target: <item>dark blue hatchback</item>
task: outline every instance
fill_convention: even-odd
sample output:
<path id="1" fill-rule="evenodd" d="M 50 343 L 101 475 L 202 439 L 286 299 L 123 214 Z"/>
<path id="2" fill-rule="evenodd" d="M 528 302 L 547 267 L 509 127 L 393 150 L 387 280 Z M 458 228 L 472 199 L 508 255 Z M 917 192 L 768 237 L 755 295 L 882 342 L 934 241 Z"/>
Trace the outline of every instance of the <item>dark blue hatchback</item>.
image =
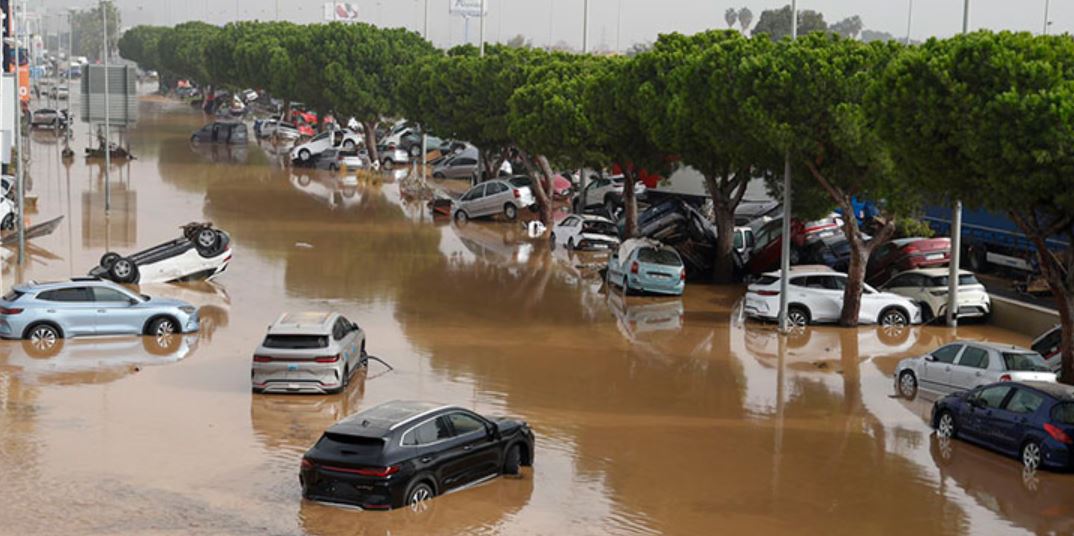
<path id="1" fill-rule="evenodd" d="M 932 413 L 932 426 L 941 437 L 957 437 L 999 452 L 1019 457 L 1027 469 L 1042 467 L 1057 469 L 1071 469 L 1074 458 L 1074 387 L 1048 382 L 1001 382 L 949 395 L 935 402 Z"/>

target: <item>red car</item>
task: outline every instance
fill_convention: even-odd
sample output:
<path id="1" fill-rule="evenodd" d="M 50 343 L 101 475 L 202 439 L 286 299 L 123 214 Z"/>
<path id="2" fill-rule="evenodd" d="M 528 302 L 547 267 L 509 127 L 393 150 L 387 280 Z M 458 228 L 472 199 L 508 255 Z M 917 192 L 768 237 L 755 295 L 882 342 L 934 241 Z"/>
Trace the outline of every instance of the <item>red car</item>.
<path id="1" fill-rule="evenodd" d="M 754 232 L 755 242 L 746 265 L 746 271 L 755 274 L 760 274 L 779 269 L 782 244 L 782 218 L 777 218 L 767 222 L 758 230 Z M 792 237 L 792 247 L 800 247 L 805 245 L 807 241 L 834 236 L 841 231 L 843 221 L 840 216 L 833 214 L 823 219 L 809 222 L 803 222 L 796 220 L 791 221 Z"/>
<path id="2" fill-rule="evenodd" d="M 930 238 L 914 237 L 893 240 L 877 248 L 870 257 L 867 266 L 867 281 L 875 285 L 883 284 L 895 274 L 905 271 L 914 269 L 935 267 L 947 265 L 950 261 L 951 245 L 949 238 Z"/>

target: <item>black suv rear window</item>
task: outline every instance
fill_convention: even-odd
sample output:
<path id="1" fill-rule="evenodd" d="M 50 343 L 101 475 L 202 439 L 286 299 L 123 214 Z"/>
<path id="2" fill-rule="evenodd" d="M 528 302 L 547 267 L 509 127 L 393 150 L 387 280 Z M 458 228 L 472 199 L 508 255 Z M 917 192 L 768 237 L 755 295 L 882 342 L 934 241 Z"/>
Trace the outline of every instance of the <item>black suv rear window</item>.
<path id="1" fill-rule="evenodd" d="M 316 445 L 318 449 L 341 457 L 356 456 L 375 456 L 383 450 L 386 442 L 381 438 L 374 438 L 334 433 L 325 433 Z"/>
<path id="2" fill-rule="evenodd" d="M 309 349 L 326 348 L 328 345 L 328 337 L 319 335 L 267 335 L 262 345 L 267 348 L 284 349 Z"/>

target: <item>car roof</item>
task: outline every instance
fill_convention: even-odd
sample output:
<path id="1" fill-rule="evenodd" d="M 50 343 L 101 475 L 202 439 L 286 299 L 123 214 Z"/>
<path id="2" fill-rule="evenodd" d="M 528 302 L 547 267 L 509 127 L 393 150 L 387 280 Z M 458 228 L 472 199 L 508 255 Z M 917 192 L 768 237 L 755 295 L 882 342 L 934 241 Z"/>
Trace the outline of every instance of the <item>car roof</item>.
<path id="1" fill-rule="evenodd" d="M 340 421 L 328 428 L 327 432 L 366 437 L 383 437 L 390 434 L 392 430 L 426 415 L 433 414 L 453 407 L 439 403 L 423 401 L 409 401 L 397 400 L 384 403 L 369 409 L 359 412 Z"/>
<path id="2" fill-rule="evenodd" d="M 269 333 L 307 334 L 325 334 L 330 332 L 338 314 L 331 312 L 297 312 L 295 313 L 283 313 L 269 328 Z"/>
<path id="3" fill-rule="evenodd" d="M 1015 382 L 1020 385 L 1023 385 L 1042 392 L 1055 398 L 1062 401 L 1074 401 L 1074 387 L 1054 382 L 1028 381 Z"/>
<path id="4" fill-rule="evenodd" d="M 836 271 L 830 267 L 823 265 L 799 265 L 791 267 L 789 272 L 791 276 L 812 275 L 846 275 Z M 762 275 L 780 278 L 781 276 L 781 270 L 769 272 Z"/>
<path id="5" fill-rule="evenodd" d="M 615 223 L 608 218 L 603 216 L 591 214 L 574 214 L 573 216 L 579 217 L 584 221 L 594 221 L 608 223 Z"/>
<path id="6" fill-rule="evenodd" d="M 103 287 L 124 289 L 115 283 L 97 278 L 87 277 L 81 278 L 74 278 L 64 281 L 39 282 L 32 280 L 20 285 L 13 286 L 14 290 L 25 293 L 30 292 L 40 292 L 49 290 L 76 287 Z"/>
<path id="7" fill-rule="evenodd" d="M 949 267 L 940 267 L 938 268 L 925 268 L 909 270 L 898 273 L 895 277 L 905 274 L 919 274 L 931 277 L 949 276 Z M 971 271 L 960 269 L 959 271 L 959 275 L 975 275 Z"/>

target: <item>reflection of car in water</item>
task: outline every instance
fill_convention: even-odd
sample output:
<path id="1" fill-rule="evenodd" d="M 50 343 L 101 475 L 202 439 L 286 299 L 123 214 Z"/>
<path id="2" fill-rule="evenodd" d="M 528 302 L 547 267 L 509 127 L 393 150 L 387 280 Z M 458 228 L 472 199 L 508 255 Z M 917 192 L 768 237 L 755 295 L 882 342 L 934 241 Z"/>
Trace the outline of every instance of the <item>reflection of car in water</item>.
<path id="1" fill-rule="evenodd" d="M 226 270 L 232 257 L 229 235 L 221 230 L 212 228 L 211 224 L 191 223 L 182 227 L 182 237 L 125 257 L 113 252 L 108 252 L 103 255 L 98 266 L 89 271 L 89 276 L 105 278 L 121 283 L 159 283 L 206 280 L 214 278 Z"/>
<path id="2" fill-rule="evenodd" d="M 346 210 L 360 205 L 363 199 L 363 194 L 359 188 L 357 176 L 351 175 L 342 175 L 319 173 L 303 173 L 291 176 L 290 183 L 292 187 L 326 205 L 332 210 L 341 209 Z"/>
<path id="3" fill-rule="evenodd" d="M 534 251 L 534 244 L 523 240 L 523 234 L 520 227 L 514 225 L 492 224 L 470 222 L 464 225 L 454 225 L 453 229 L 464 246 L 478 258 L 486 262 L 501 265 L 518 265 L 527 263 Z"/>
<path id="4" fill-rule="evenodd" d="M 225 327 L 229 324 L 229 318 L 231 303 L 230 297 L 225 287 L 213 281 L 198 281 L 172 284 L 142 285 L 136 291 L 186 301 L 197 307 L 200 327 L 198 334 L 200 340 L 211 340 L 217 329 Z"/>
<path id="5" fill-rule="evenodd" d="M 1038 534 L 1074 534 L 1074 486 L 1070 485 L 1070 476 L 1045 473 L 1024 470 L 1000 456 L 962 442 L 932 435 L 930 439 L 930 453 L 944 482 L 952 482 L 963 490 L 979 504 L 1014 525 Z"/>
<path id="6" fill-rule="evenodd" d="M 633 300 L 624 296 L 620 293 L 610 292 L 608 296 L 609 308 L 616 317 L 621 331 L 630 339 L 644 333 L 664 331 L 672 331 L 676 332 L 682 329 L 684 316 L 684 307 L 681 299 Z"/>
<path id="7" fill-rule="evenodd" d="M 361 404 L 365 389 L 365 379 L 368 369 L 363 367 L 356 375 L 348 388 L 340 396 L 251 396 L 251 424 L 258 438 L 268 447 L 273 448 L 282 447 L 299 454 L 309 448 L 326 428 L 357 411 Z"/>
<path id="8" fill-rule="evenodd" d="M 112 381 L 146 366 L 154 366 L 178 362 L 192 355 L 198 346 L 199 337 L 195 334 L 169 334 L 160 336 L 128 337 L 109 337 L 89 339 L 58 340 L 51 344 L 41 341 L 26 340 L 0 343 L 0 368 L 6 366 L 18 369 L 20 373 L 43 383 L 99 383 L 103 380 Z"/>
<path id="9" fill-rule="evenodd" d="M 476 484 L 503 474 L 518 475 L 522 466 L 533 464 L 534 434 L 524 421 L 506 418 L 488 419 L 464 408 L 433 403 L 396 401 L 382 404 L 349 417 L 328 428 L 320 439 L 302 458 L 300 476 L 303 498 L 324 502 L 351 505 L 366 509 L 386 510 L 407 505 L 420 505 L 437 495 Z"/>
<path id="10" fill-rule="evenodd" d="M 238 145 L 246 144 L 248 141 L 248 137 L 246 125 L 240 122 L 218 122 L 220 121 L 206 125 L 191 135 L 190 141 L 197 143 L 222 143 Z"/>

